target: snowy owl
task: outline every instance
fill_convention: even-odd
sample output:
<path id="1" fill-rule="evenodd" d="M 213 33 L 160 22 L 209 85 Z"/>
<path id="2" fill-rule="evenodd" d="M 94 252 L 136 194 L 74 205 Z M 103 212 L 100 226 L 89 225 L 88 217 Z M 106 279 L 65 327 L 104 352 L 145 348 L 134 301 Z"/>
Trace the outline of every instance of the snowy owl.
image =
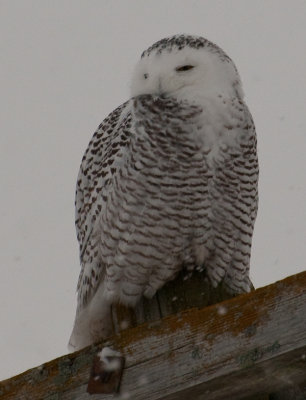
<path id="1" fill-rule="evenodd" d="M 258 168 L 255 127 L 250 113 L 245 103 L 240 77 L 234 64 L 224 51 L 211 42 L 201 37 L 182 34 L 160 40 L 142 53 L 131 80 L 131 98 L 112 112 L 98 127 L 83 157 L 77 181 L 76 196 L 76 227 L 80 250 L 81 270 L 78 283 L 78 304 L 74 326 L 69 345 L 71 350 L 79 349 L 111 334 L 112 330 L 111 305 L 119 303 L 133 308 L 143 296 L 150 298 L 167 282 L 174 279 L 182 269 L 203 268 L 206 276 L 214 287 L 222 281 L 227 289 L 235 293 L 250 291 L 249 269 L 252 237 L 258 202 Z"/>

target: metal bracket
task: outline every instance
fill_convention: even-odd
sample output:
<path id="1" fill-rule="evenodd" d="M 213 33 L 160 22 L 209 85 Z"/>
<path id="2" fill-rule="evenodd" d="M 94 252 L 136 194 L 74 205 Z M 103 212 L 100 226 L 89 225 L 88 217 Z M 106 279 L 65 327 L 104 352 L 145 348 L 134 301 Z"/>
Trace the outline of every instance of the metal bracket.
<path id="1" fill-rule="evenodd" d="M 92 367 L 90 377 L 87 388 L 87 392 L 90 394 L 111 394 L 118 393 L 120 385 L 125 362 L 125 357 L 120 355 L 115 355 L 103 357 L 103 359 L 99 352 L 94 358 Z M 110 368 L 110 365 L 115 366 L 115 367 Z"/>

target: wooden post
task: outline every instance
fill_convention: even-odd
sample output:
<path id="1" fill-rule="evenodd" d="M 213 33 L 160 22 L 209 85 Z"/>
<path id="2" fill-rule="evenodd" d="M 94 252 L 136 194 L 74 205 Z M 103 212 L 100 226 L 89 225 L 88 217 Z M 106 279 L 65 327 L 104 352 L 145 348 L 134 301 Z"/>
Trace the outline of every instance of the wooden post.
<path id="1" fill-rule="evenodd" d="M 207 307 L 195 307 L 154 321 L 154 318 L 142 324 L 119 332 L 108 340 L 88 347 L 75 353 L 66 355 L 0 383 L 0 400 L 36 400 L 101 400 L 112 399 L 113 395 L 90 395 L 86 392 L 94 357 L 105 345 L 123 353 L 126 360 L 121 385 L 121 396 L 117 399 L 148 400 L 285 400 L 301 400 L 306 398 L 306 271 L 252 292 Z M 169 308 L 178 306 L 170 295 Z M 144 310 L 139 313 L 142 317 L 147 314 Z"/>
<path id="2" fill-rule="evenodd" d="M 185 310 L 195 307 L 205 307 L 228 299 L 235 296 L 228 292 L 222 284 L 215 288 L 210 284 L 203 272 L 196 271 L 187 275 L 182 271 L 175 280 L 169 282 L 161 289 L 157 293 L 152 299 L 143 298 L 134 310 L 120 305 L 113 306 L 113 317 L 116 333 L 129 327 L 136 326 L 144 323 L 157 321 L 167 316 L 177 314 Z"/>

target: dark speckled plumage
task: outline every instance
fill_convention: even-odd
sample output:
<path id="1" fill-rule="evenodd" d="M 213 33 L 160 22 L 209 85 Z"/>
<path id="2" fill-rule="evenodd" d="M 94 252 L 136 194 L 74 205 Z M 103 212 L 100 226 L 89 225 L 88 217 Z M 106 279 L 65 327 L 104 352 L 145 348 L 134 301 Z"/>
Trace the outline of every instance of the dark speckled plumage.
<path id="1" fill-rule="evenodd" d="M 218 89 L 196 101 L 151 93 L 136 96 L 113 111 L 101 124 L 91 140 L 83 158 L 77 182 L 76 199 L 76 222 L 77 234 L 80 245 L 81 271 L 78 286 L 78 310 L 71 345 L 78 348 L 88 344 L 96 338 L 104 335 L 105 324 L 109 323 L 108 310 L 112 303 L 119 302 L 128 305 L 135 305 L 141 296 L 151 296 L 182 269 L 204 268 L 207 276 L 215 286 L 222 280 L 232 292 L 244 292 L 250 290 L 249 271 L 252 234 L 257 211 L 258 195 L 257 191 L 258 171 L 255 128 L 250 114 L 237 89 L 240 81 L 233 65 L 234 77 L 228 93 Z M 211 53 L 226 64 L 232 64 L 231 60 L 220 48 L 203 38 L 183 35 L 176 36 L 159 41 L 142 53 L 142 58 L 155 57 L 156 53 L 189 48 L 193 51 Z M 93 321 L 97 315 L 96 332 L 92 333 Z"/>

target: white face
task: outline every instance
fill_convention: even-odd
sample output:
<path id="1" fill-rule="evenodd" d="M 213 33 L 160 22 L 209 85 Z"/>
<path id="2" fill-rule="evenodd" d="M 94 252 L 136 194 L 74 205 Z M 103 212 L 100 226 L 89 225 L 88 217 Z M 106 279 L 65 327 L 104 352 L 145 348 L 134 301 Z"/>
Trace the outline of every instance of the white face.
<path id="1" fill-rule="evenodd" d="M 233 95 L 234 87 L 240 86 L 240 79 L 232 62 L 222 61 L 218 55 L 212 53 L 206 49 L 195 49 L 187 47 L 181 50 L 174 50 L 170 53 L 166 51 L 159 53 L 155 51 L 141 59 L 136 66 L 132 79 L 131 90 L 132 97 L 143 94 L 153 94 L 158 96 L 173 97 L 181 100 L 186 99 L 190 100 L 209 96 L 213 94 Z"/>

